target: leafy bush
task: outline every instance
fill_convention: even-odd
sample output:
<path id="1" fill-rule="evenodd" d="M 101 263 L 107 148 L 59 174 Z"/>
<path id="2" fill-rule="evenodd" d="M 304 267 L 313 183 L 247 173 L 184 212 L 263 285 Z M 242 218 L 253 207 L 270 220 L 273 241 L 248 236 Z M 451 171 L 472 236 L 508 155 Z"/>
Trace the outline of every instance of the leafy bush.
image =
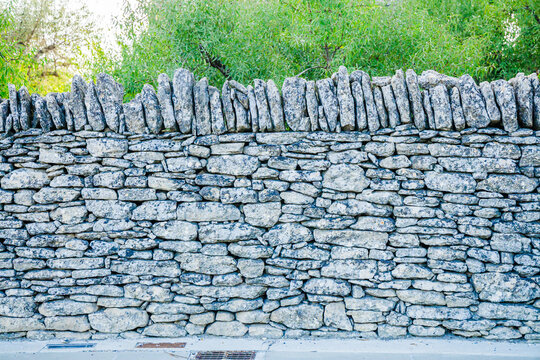
<path id="1" fill-rule="evenodd" d="M 530 72 L 538 70 L 540 59 L 540 40 L 539 3 L 532 0 L 407 0 L 392 2 L 388 5 L 377 1 L 313 0 L 258 0 L 139 0 L 137 8 L 126 11 L 127 16 L 121 21 L 122 33 L 120 54 L 117 58 L 96 48 L 93 72 L 109 71 L 124 84 L 128 99 L 138 92 L 144 83 L 155 83 L 158 73 L 165 71 L 171 76 L 175 68 L 184 67 L 194 71 L 198 77 L 208 77 L 210 82 L 218 86 L 228 77 L 246 83 L 255 78 L 273 79 L 280 83 L 285 77 L 300 74 L 309 79 L 330 76 L 342 63 L 350 69 L 363 69 L 374 75 L 389 75 L 399 68 L 413 68 L 419 72 L 430 68 L 456 77 L 467 72 L 480 81 L 513 76 L 519 71 Z M 515 41 L 508 41 L 509 29 L 512 24 L 519 27 L 520 33 Z"/>

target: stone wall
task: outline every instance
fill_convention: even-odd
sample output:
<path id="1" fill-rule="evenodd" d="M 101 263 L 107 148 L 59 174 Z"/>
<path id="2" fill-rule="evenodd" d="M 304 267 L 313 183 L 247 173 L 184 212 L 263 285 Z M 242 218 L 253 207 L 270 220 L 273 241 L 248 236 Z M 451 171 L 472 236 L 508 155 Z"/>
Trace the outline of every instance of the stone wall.
<path id="1" fill-rule="evenodd" d="M 510 80 L 476 83 L 468 74 L 456 79 L 428 69 L 419 76 L 411 69 L 405 72 L 398 70 L 393 76 L 371 77 L 365 72 L 357 70 L 350 74 L 343 65 L 331 78 L 314 81 L 293 77 L 285 79 L 281 92 L 273 81 L 254 80 L 252 85 L 245 86 L 233 80 L 225 81 L 221 92 L 215 87 L 209 85 L 206 78 L 196 81 L 194 74 L 184 69 L 175 70 L 172 82 L 166 74 L 159 75 L 157 93 L 152 85 L 144 85 L 140 94 L 127 103 L 123 103 L 124 89 L 108 74 L 99 74 L 95 82 L 86 83 L 79 75 L 73 78 L 71 92 L 47 94 L 44 98 L 37 94 L 30 95 L 25 86 L 17 91 L 15 85 L 9 85 L 9 99 L 0 99 L 0 132 L 11 134 L 33 128 L 40 128 L 47 132 L 55 129 L 109 131 L 120 133 L 144 133 L 179 132 L 185 134 L 201 135 L 243 132 L 318 131 L 332 132 L 394 129 L 402 123 L 420 129 L 461 131 L 467 128 L 501 128 L 510 133 L 522 128 L 540 130 L 540 82 L 536 73 L 525 76 L 522 72 Z"/>
<path id="2" fill-rule="evenodd" d="M 373 132 L 306 132 L 238 133 L 198 136 L 176 132 L 161 134 L 120 134 L 115 132 L 23 129 L 0 140 L 0 337 L 5 338 L 83 338 L 200 335 L 272 337 L 385 337 L 453 335 L 494 339 L 540 339 L 540 136 L 531 129 L 469 128 L 459 131 L 419 130 L 410 124 L 396 125 L 394 129 L 386 128 Z"/>

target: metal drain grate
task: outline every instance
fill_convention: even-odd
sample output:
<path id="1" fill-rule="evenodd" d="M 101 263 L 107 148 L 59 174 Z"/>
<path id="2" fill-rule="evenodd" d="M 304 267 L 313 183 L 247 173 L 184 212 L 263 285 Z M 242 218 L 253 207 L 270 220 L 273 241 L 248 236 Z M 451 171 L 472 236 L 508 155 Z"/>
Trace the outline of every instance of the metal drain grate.
<path id="1" fill-rule="evenodd" d="M 206 351 L 204 352 L 198 352 L 195 356 L 194 360 L 254 360 L 256 355 L 256 351 Z"/>
<path id="2" fill-rule="evenodd" d="M 91 348 L 95 347 L 96 343 L 60 343 L 58 344 L 47 344 L 46 347 L 48 349 L 68 349 L 87 348 Z"/>
<path id="3" fill-rule="evenodd" d="M 136 348 L 157 349 L 163 349 L 180 348 L 184 348 L 186 344 L 187 343 L 183 343 L 177 342 L 179 343 L 138 343 L 136 344 Z"/>

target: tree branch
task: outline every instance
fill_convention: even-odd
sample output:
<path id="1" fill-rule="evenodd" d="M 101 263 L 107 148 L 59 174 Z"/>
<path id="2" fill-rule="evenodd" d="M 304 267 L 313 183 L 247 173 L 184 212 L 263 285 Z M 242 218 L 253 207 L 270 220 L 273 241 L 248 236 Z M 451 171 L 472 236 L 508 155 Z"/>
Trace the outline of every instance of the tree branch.
<path id="1" fill-rule="evenodd" d="M 231 79 L 230 72 L 230 71 L 221 61 L 218 57 L 211 54 L 206 50 L 202 44 L 199 44 L 199 49 L 204 58 L 205 61 L 212 67 L 216 69 L 227 79 Z"/>

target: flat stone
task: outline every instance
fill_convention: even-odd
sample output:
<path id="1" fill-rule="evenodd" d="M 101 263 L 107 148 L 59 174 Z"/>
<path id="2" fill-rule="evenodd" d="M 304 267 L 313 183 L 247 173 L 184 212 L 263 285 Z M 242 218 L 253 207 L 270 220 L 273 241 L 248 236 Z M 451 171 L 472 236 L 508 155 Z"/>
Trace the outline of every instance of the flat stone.
<path id="1" fill-rule="evenodd" d="M 180 262 L 180 267 L 182 270 L 211 275 L 227 274 L 236 271 L 236 262 L 232 257 L 226 256 L 210 256 L 199 254 L 184 253 L 186 254 L 179 254 L 175 259 Z"/>
<path id="2" fill-rule="evenodd" d="M 273 246 L 297 243 L 306 241 L 310 241 L 314 238 L 311 232 L 308 228 L 296 223 L 286 223 L 284 224 L 279 224 L 271 228 L 268 232 L 263 235 L 263 240 Z"/>
<path id="3" fill-rule="evenodd" d="M 197 222 L 212 221 L 234 221 L 240 219 L 240 211 L 233 205 L 224 204 L 212 202 L 199 202 L 195 203 L 183 203 L 179 205 L 177 211 L 178 215 L 178 219 Z"/>
<path id="4" fill-rule="evenodd" d="M 40 305 L 38 309 L 39 313 L 43 315 L 48 317 L 57 316 L 67 316 L 80 315 L 93 313 L 98 310 L 96 304 L 92 303 L 81 302 L 70 300 L 55 300 L 57 301 L 46 302 Z"/>
<path id="5" fill-rule="evenodd" d="M 431 172 L 427 172 L 424 180 L 427 188 L 434 190 L 447 192 L 454 193 L 473 193 L 476 188 L 476 182 L 472 176 L 468 174 L 444 173 Z"/>
<path id="6" fill-rule="evenodd" d="M 87 148 L 91 155 L 95 157 L 110 157 L 117 158 L 121 157 L 127 153 L 128 149 L 128 140 L 109 138 L 92 138 L 87 140 Z"/>
<path id="7" fill-rule="evenodd" d="M 478 292 L 480 299 L 492 302 L 519 302 L 524 303 L 540 297 L 540 287 L 532 281 L 522 278 L 516 274 L 492 273 L 486 273 L 482 274 L 474 274 L 472 277 L 472 282 L 476 291 Z"/>
<path id="8" fill-rule="evenodd" d="M 215 173 L 238 176 L 241 175 L 250 175 L 254 173 L 260 165 L 259 160 L 255 157 L 247 155 L 226 155 L 222 156 L 217 156 L 208 158 L 207 170 L 211 173 Z"/>
<path id="9" fill-rule="evenodd" d="M 526 320 L 536 321 L 540 320 L 540 309 L 528 305 L 516 304 L 500 304 L 496 303 L 480 302 L 478 308 L 477 315 L 483 318 L 490 319 Z"/>
<path id="10" fill-rule="evenodd" d="M 34 301 L 31 297 L 4 297 L 0 299 L 0 315 L 4 316 L 17 317 L 30 317 L 34 315 L 35 311 L 36 305 Z"/>
<path id="11" fill-rule="evenodd" d="M 110 200 L 86 200 L 86 206 L 89 212 L 93 213 L 96 217 L 102 217 L 112 219 L 129 219 L 133 209 L 137 206 L 132 203 L 122 201 Z"/>
<path id="12" fill-rule="evenodd" d="M 174 74 L 173 81 L 173 93 L 172 97 L 175 117 L 180 131 L 185 134 L 191 132 L 191 128 L 194 117 L 193 89 L 195 82 L 194 75 L 186 69 L 177 69 Z"/>
<path id="13" fill-rule="evenodd" d="M 529 193 L 535 190 L 539 183 L 538 179 L 532 178 L 522 175 L 489 175 L 487 179 L 482 181 L 478 185 L 478 189 L 502 193 Z"/>
<path id="14" fill-rule="evenodd" d="M 146 326 L 148 323 L 149 317 L 145 310 L 130 308 L 124 309 L 116 308 L 110 308 L 88 315 L 90 326 L 97 331 L 107 333 L 118 333 L 135 329 Z"/>
<path id="15" fill-rule="evenodd" d="M 320 328 L 323 324 L 323 315 L 324 311 L 322 307 L 317 305 L 299 305 L 295 306 L 283 307 L 271 312 L 270 320 L 282 324 L 292 329 L 303 329 L 312 330 Z"/>
<path id="16" fill-rule="evenodd" d="M 152 228 L 152 233 L 158 237 L 165 239 L 172 240 L 181 240 L 186 241 L 195 240 L 197 236 L 197 225 L 184 221 L 171 220 L 171 221 L 155 223 Z"/>
<path id="17" fill-rule="evenodd" d="M 350 247 L 361 247 L 371 249 L 375 249 L 384 250 L 388 241 L 388 234 L 382 232 L 364 231 L 345 229 L 347 230 L 326 230 L 314 229 L 314 236 L 315 242 Z"/>
<path id="18" fill-rule="evenodd" d="M 315 278 L 307 281 L 304 285 L 302 289 L 307 293 L 321 295 L 325 295 L 346 296 L 350 294 L 351 289 L 350 285 L 346 282 L 341 280 L 337 280 L 326 278 Z"/>
<path id="19" fill-rule="evenodd" d="M 306 88 L 306 82 L 303 78 L 295 77 L 291 78 L 286 78 L 282 86 L 283 100 L 283 105 L 285 120 L 288 126 L 294 131 L 309 131 L 310 129 L 309 117 L 305 116 L 307 109 L 305 94 Z"/>
<path id="20" fill-rule="evenodd" d="M 505 80 L 497 80 L 492 82 L 492 86 L 494 93 L 495 99 L 499 108 L 501 112 L 502 122 L 504 129 L 509 132 L 513 132 L 519 129 L 517 109 L 516 100 L 514 90 L 512 86 Z"/>
<path id="21" fill-rule="evenodd" d="M 334 302 L 325 306 L 324 315 L 324 325 L 346 331 L 352 331 L 352 325 L 345 311 L 345 306 L 343 302 Z"/>
<path id="22" fill-rule="evenodd" d="M 133 210 L 131 217 L 132 220 L 150 220 L 163 221 L 175 219 L 177 217 L 176 210 L 176 202 L 168 200 L 164 200 L 160 201 L 147 201 Z"/>
<path id="23" fill-rule="evenodd" d="M 141 260 L 115 261 L 117 260 L 111 262 L 111 270 L 116 273 L 134 275 L 149 275 L 169 277 L 178 277 L 180 274 L 180 267 L 176 261 L 163 261 Z"/>
<path id="24" fill-rule="evenodd" d="M 245 216 L 245 221 L 250 224 L 254 226 L 264 227 L 268 228 L 274 226 L 278 221 L 282 213 L 281 210 L 281 204 L 278 202 L 267 202 L 269 203 L 246 204 L 243 208 L 243 212 Z"/>
<path id="25" fill-rule="evenodd" d="M 4 317 L 0 317 L 0 333 L 15 333 L 29 331 L 40 330 L 44 330 L 44 325 L 40 320 L 33 318 L 24 318 L 8 317 L 2 316 Z"/>
<path id="26" fill-rule="evenodd" d="M 327 277 L 341 279 L 372 279 L 375 275 L 377 271 L 377 266 L 375 261 L 371 260 L 334 260 L 328 263 L 321 268 L 321 275 Z"/>
<path id="27" fill-rule="evenodd" d="M 226 322 L 217 321 L 209 325 L 206 330 L 206 334 L 211 335 L 220 336 L 239 337 L 243 336 L 247 333 L 248 329 L 245 325 L 238 321 L 234 321 Z"/>
<path id="28" fill-rule="evenodd" d="M 348 164 L 339 164 L 337 165 L 333 165 L 324 173 L 323 180 L 323 185 L 324 187 L 340 191 L 361 192 L 370 185 L 370 180 L 364 175 L 364 171 L 360 166 Z"/>
<path id="29" fill-rule="evenodd" d="M 31 169 L 17 169 L 7 174 L 3 177 L 1 181 L 1 185 L 2 189 L 40 189 L 47 184 L 49 180 L 45 172 Z"/>
<path id="30" fill-rule="evenodd" d="M 244 223 L 234 222 L 236 223 L 201 225 L 199 232 L 199 240 L 203 243 L 224 243 L 234 242 L 246 240 L 256 239 L 263 235 L 263 230 Z"/>

